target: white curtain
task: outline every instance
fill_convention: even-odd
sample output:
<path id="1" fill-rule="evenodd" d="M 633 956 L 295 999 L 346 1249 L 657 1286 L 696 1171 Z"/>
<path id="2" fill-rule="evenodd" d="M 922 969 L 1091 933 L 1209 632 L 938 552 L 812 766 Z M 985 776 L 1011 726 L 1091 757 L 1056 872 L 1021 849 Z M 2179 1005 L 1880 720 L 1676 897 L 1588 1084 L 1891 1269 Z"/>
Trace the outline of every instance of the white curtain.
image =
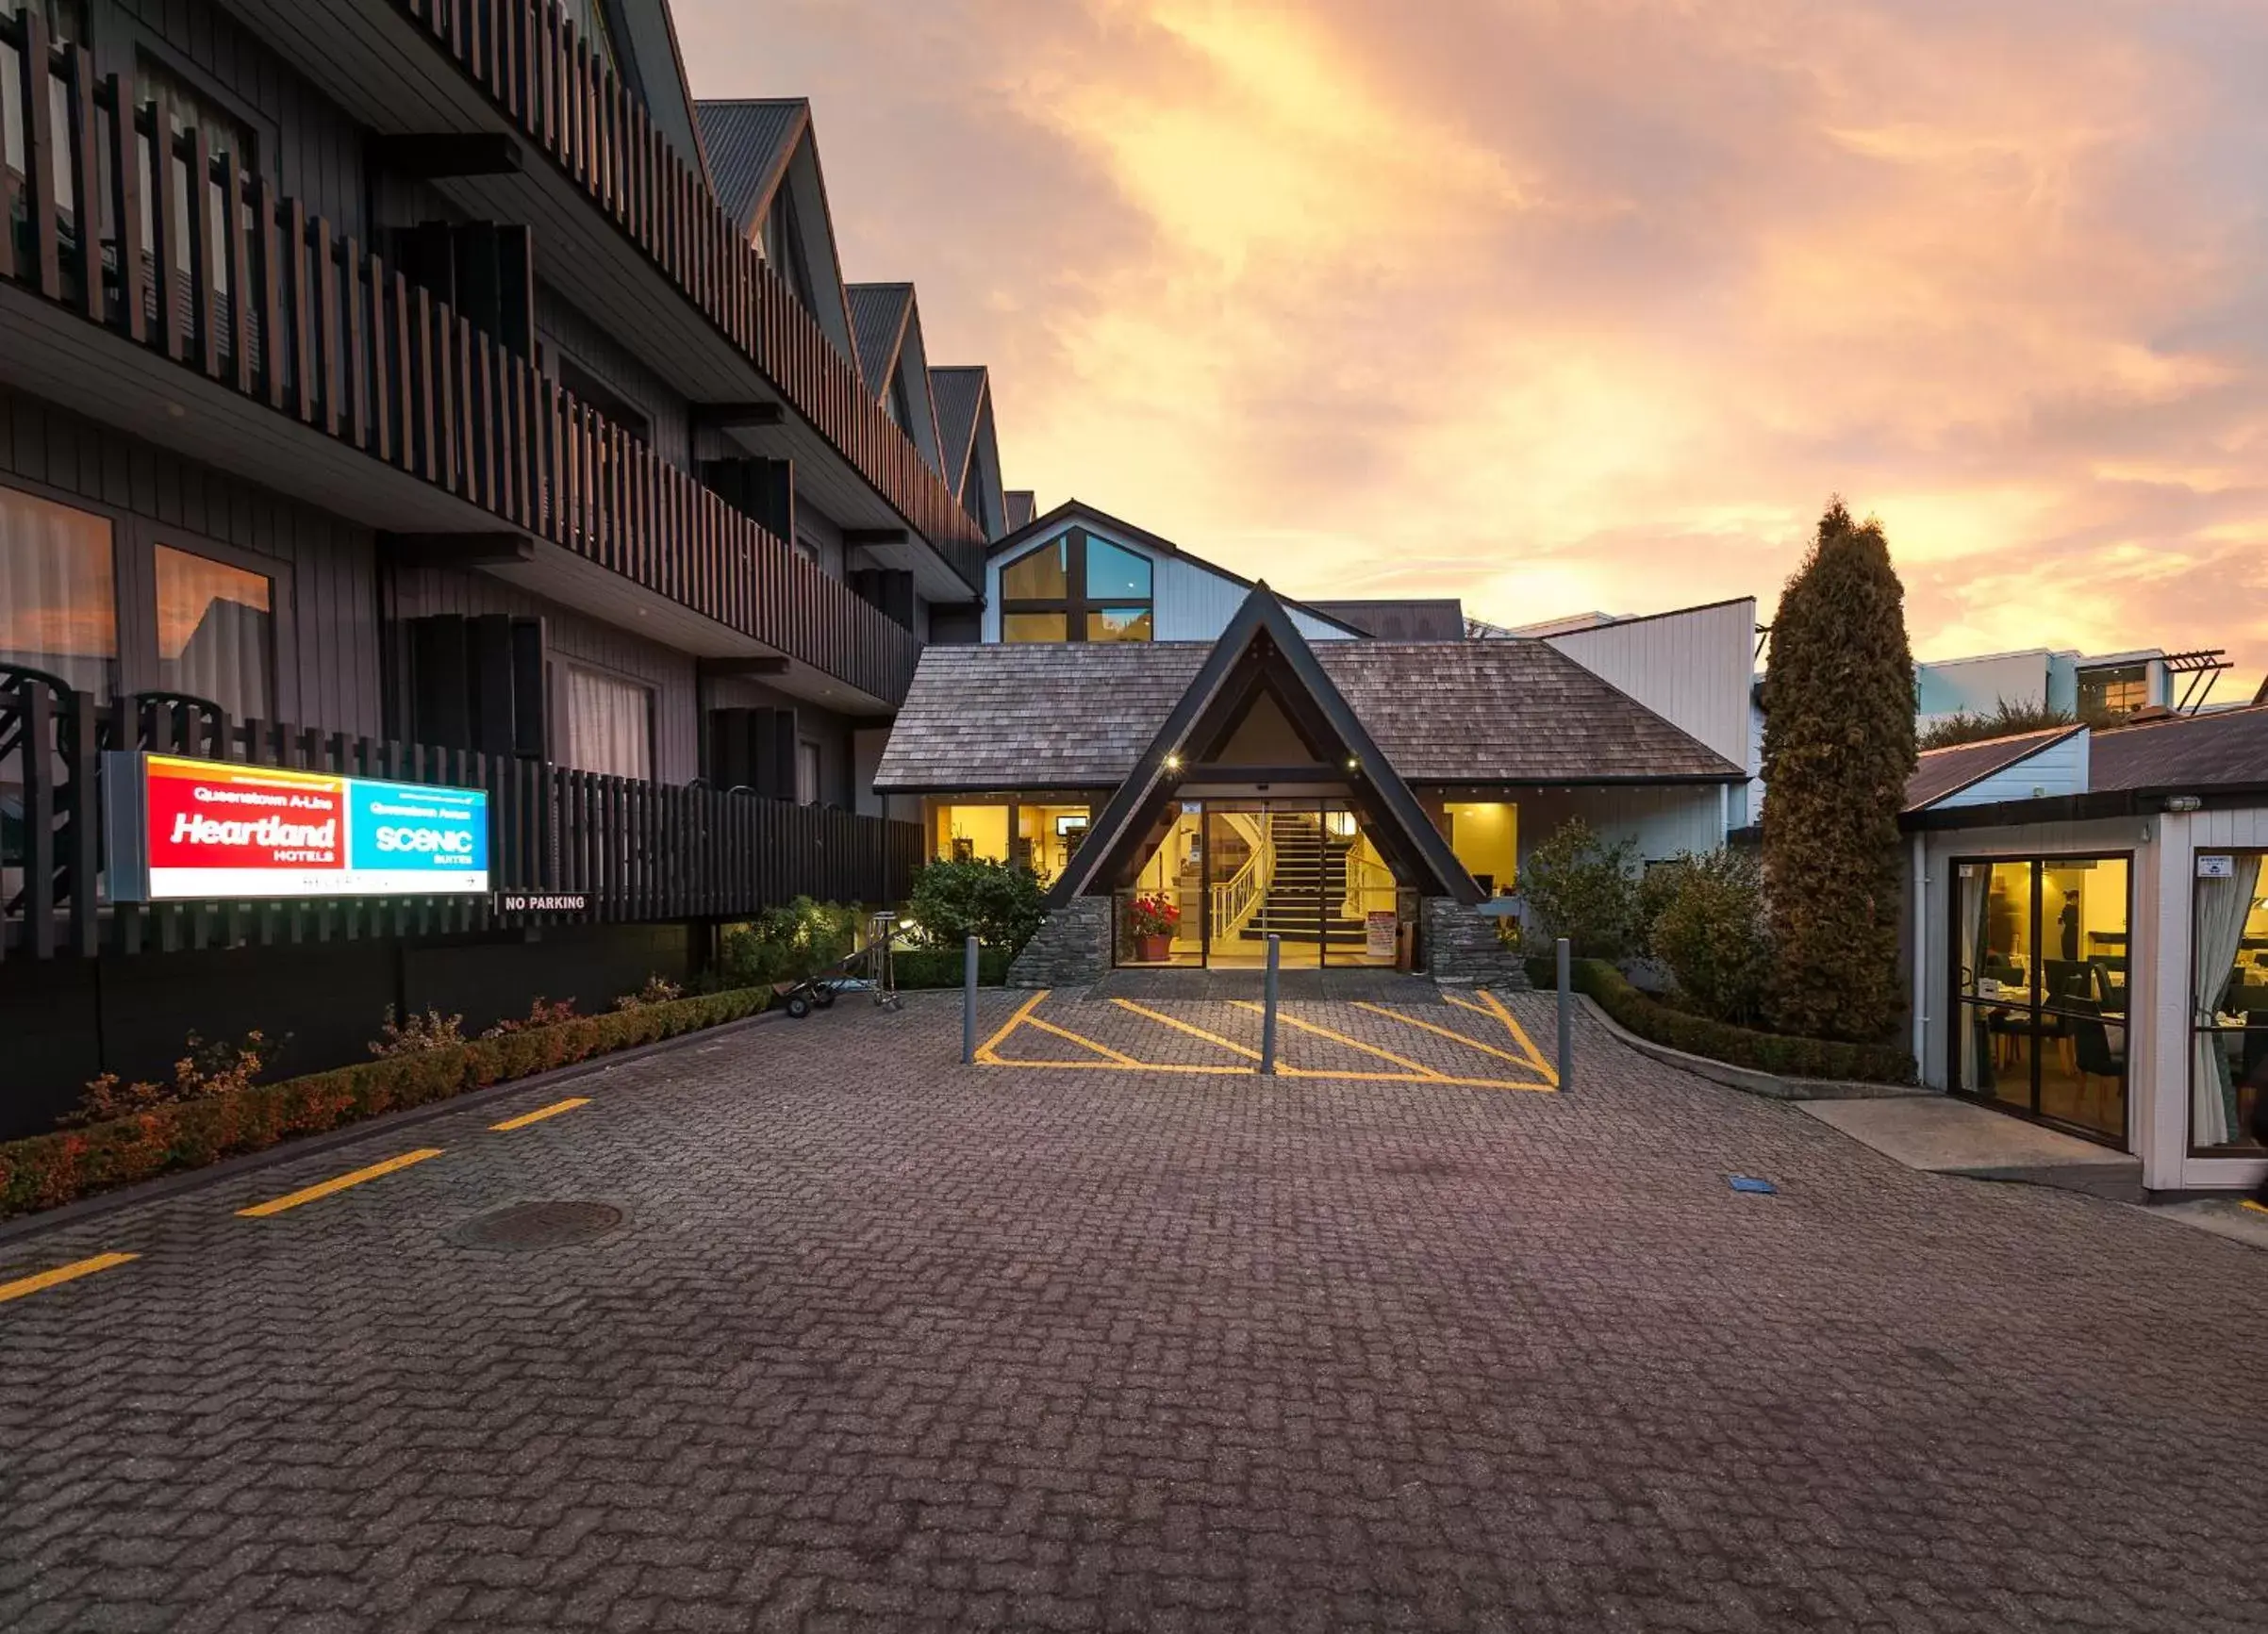
<path id="1" fill-rule="evenodd" d="M 106 696 L 113 690 L 118 646 L 111 534 L 108 521 L 22 492 L 0 488 L 0 662 L 38 668 L 58 676 L 75 688 Z"/>
<path id="2" fill-rule="evenodd" d="M 273 581 L 262 575 L 160 545 L 156 552 L 156 580 L 161 686 L 213 701 L 236 718 L 273 719 Z"/>
<path id="3" fill-rule="evenodd" d="M 2195 881 L 2194 940 L 2192 1083 L 2194 1142 L 2203 1147 L 2229 1144 L 2236 1121 L 2237 1094 L 2221 1033 L 2214 1032 L 2215 1008 L 2231 973 L 2261 871 L 2260 856 L 2235 856 L 2233 877 Z"/>
<path id="4" fill-rule="evenodd" d="M 1959 989 L 1961 997 L 1974 996 L 1985 934 L 1990 865 L 1978 863 L 1962 865 L 1960 879 L 1959 935 L 1961 966 Z M 1974 1007 L 1956 999 L 1953 1020 L 1959 1039 L 1961 1078 L 1954 1087 L 1975 1091 L 1982 1088 L 1978 1045 L 1979 1015 Z"/>
<path id="5" fill-rule="evenodd" d="M 567 667 L 567 763 L 581 770 L 638 779 L 653 778 L 651 693 L 647 687 L 604 673 L 571 665 Z"/>

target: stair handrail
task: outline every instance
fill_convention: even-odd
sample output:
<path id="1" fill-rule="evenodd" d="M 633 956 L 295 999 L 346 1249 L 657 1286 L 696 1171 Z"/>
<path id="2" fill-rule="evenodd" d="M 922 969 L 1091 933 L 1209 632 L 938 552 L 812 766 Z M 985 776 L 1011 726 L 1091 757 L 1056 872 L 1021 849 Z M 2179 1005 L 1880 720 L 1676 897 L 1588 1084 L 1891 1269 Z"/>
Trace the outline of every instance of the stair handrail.
<path id="1" fill-rule="evenodd" d="M 1274 849 L 1271 840 L 1242 813 L 1222 813 L 1231 823 L 1246 832 L 1250 847 L 1246 862 L 1229 881 L 1214 883 L 1211 919 L 1215 937 L 1232 936 L 1243 929 L 1257 910 L 1273 877 Z"/>

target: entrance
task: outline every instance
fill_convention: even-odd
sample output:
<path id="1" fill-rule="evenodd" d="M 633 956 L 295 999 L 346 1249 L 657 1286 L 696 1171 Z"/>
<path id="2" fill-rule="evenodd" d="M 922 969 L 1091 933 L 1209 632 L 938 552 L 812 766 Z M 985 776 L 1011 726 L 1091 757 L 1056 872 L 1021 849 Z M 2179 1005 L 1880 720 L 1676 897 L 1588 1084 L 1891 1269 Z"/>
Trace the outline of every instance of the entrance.
<path id="1" fill-rule="evenodd" d="M 1263 966 L 1269 934 L 1278 937 L 1283 968 L 1395 965 L 1402 916 L 1398 883 L 1351 807 L 1341 800 L 1305 799 L 1183 801 L 1132 889 L 1117 895 L 1117 964 L 1231 968 Z"/>
<path id="2" fill-rule="evenodd" d="M 2125 1148 L 2127 1133 L 2129 856 L 2056 856 L 1959 859 L 1955 866 L 1949 1081 L 1955 1092 L 2001 1110 L 2045 1121 Z"/>

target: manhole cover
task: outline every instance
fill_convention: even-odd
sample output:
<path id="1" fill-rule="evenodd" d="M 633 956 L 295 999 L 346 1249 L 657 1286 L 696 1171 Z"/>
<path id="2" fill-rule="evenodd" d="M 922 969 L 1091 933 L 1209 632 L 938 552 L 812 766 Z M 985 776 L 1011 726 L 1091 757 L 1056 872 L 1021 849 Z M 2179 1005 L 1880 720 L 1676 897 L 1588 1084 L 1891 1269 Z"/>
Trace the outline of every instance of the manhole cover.
<path id="1" fill-rule="evenodd" d="M 623 1210 L 604 1203 L 561 1200 L 547 1200 L 520 1204 L 486 1213 L 461 1224 L 450 1234 L 460 1246 L 502 1250 L 530 1250 L 569 1246 L 594 1241 L 618 1228 L 624 1219 Z"/>

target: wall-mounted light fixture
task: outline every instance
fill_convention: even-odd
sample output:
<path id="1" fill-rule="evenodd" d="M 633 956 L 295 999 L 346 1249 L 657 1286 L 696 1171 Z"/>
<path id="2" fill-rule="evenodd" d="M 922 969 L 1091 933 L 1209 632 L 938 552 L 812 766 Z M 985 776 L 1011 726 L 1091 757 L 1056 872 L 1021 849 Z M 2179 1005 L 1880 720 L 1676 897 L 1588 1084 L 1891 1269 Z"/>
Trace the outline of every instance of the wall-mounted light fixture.
<path id="1" fill-rule="evenodd" d="M 2202 803 L 2201 798 L 2194 795 L 2168 796 L 2163 802 L 2163 810 L 2172 813 L 2191 813 L 2201 809 Z"/>
<path id="2" fill-rule="evenodd" d="M 1182 766 L 1182 757 L 1178 751 L 1170 751 L 1164 757 L 1163 766 L 1168 771 L 1178 771 Z"/>

